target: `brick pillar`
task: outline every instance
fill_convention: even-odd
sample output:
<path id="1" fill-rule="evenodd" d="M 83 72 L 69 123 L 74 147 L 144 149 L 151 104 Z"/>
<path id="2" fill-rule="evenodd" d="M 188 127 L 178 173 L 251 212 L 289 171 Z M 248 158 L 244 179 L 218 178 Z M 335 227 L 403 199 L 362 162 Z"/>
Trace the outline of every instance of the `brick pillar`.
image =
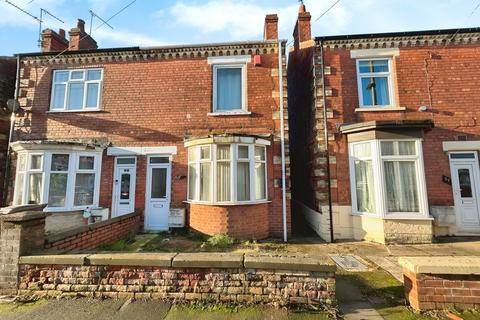
<path id="1" fill-rule="evenodd" d="M 45 218 L 46 214 L 41 211 L 25 211 L 0 216 L 0 292 L 16 292 L 18 277 L 18 260 L 20 256 L 34 252 L 43 249 L 44 244 Z"/>

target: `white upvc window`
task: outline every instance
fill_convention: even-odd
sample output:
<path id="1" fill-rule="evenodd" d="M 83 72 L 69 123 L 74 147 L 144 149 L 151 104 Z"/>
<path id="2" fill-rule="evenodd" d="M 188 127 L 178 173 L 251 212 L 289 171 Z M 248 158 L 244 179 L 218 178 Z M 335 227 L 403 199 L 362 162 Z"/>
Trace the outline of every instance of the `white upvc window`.
<path id="1" fill-rule="evenodd" d="M 394 94 L 394 84 L 392 74 L 392 58 L 385 57 L 381 58 L 356 59 L 357 73 L 357 78 L 359 98 L 359 103 L 361 108 L 391 107 L 395 107 Z"/>
<path id="2" fill-rule="evenodd" d="M 419 138 L 409 140 L 374 140 L 350 143 L 349 147 L 350 161 L 350 176 L 352 199 L 352 206 L 354 214 L 371 215 L 386 218 L 428 218 L 428 206 L 426 193 L 425 178 L 421 142 Z"/>
<path id="3" fill-rule="evenodd" d="M 52 90 L 51 94 L 50 111 L 93 111 L 100 110 L 103 75 L 103 70 L 98 68 L 93 69 L 56 70 L 53 73 Z"/>
<path id="4" fill-rule="evenodd" d="M 188 200 L 194 202 L 214 204 L 243 204 L 261 202 L 267 201 L 267 171 L 266 150 L 265 146 L 252 144 L 219 144 L 200 145 L 189 147 L 188 152 L 189 156 L 188 191 Z"/>
<path id="5" fill-rule="evenodd" d="M 17 170 L 14 193 L 14 205 L 35 204 L 48 203 L 47 211 L 64 211 L 81 209 L 98 206 L 100 181 L 101 153 L 96 152 L 53 151 L 22 151 L 18 153 Z"/>

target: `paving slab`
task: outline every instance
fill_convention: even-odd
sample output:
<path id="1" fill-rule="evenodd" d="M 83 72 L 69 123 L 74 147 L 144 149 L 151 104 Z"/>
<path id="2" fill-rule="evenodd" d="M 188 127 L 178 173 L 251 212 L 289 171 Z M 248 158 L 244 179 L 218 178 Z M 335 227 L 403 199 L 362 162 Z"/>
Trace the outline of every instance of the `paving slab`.
<path id="1" fill-rule="evenodd" d="M 47 255 L 27 256 L 23 256 L 19 258 L 19 264 L 40 264 L 38 265 L 49 264 L 84 265 L 86 261 L 88 254 L 67 254 L 63 255 Z"/>
<path id="2" fill-rule="evenodd" d="M 330 272 L 336 271 L 336 266 L 329 256 L 314 256 L 298 254 L 296 255 L 288 254 L 290 255 L 280 254 L 246 254 L 244 264 L 245 268 L 270 269 L 284 270 L 307 271 Z"/>
<path id="3" fill-rule="evenodd" d="M 373 307 L 369 302 L 366 297 L 364 297 L 358 287 L 353 285 L 343 278 L 339 277 L 336 282 L 336 293 L 338 301 L 340 306 L 340 310 L 344 316 L 348 320 L 383 320 L 383 318 Z"/>
<path id="4" fill-rule="evenodd" d="M 180 253 L 174 257 L 172 263 L 172 267 L 193 268 L 243 268 L 243 263 L 244 255 L 239 253 Z"/>
<path id="5" fill-rule="evenodd" d="M 109 253 L 107 254 L 96 254 L 90 255 L 87 259 L 90 265 L 113 265 L 136 266 L 150 266 L 171 267 L 172 263 L 172 259 L 176 256 L 176 253 Z"/>
<path id="6" fill-rule="evenodd" d="M 389 273 L 399 281 L 403 283 L 404 281 L 402 267 L 399 265 L 396 257 L 392 257 L 372 256 L 367 256 L 366 258 L 371 261 L 378 266 Z"/>

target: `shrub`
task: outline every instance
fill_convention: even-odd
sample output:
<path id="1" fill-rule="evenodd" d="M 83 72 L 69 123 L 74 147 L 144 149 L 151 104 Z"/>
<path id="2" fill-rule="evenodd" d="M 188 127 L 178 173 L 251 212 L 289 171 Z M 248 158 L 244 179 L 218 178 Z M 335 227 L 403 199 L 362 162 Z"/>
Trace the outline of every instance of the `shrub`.
<path id="1" fill-rule="evenodd" d="M 232 245 L 236 243 L 236 239 L 232 238 L 227 235 L 218 234 L 211 237 L 206 240 L 206 244 L 211 247 L 214 248 L 222 249 L 231 247 Z"/>

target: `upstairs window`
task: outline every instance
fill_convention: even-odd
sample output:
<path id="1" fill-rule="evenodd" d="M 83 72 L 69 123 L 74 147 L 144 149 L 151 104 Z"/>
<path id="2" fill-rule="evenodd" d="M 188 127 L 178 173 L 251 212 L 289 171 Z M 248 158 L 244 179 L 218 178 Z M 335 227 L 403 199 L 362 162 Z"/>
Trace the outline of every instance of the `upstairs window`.
<path id="1" fill-rule="evenodd" d="M 391 72 L 391 59 L 357 59 L 357 76 L 360 104 L 361 107 L 379 107 L 392 106 L 393 104 L 392 84 L 393 84 Z"/>
<path id="2" fill-rule="evenodd" d="M 83 69 L 81 70 L 55 70 L 53 74 L 52 92 L 51 97 L 50 111 L 81 111 L 100 110 L 101 91 L 103 76 L 103 69 Z"/>
<path id="3" fill-rule="evenodd" d="M 245 91 L 244 82 L 245 65 L 216 65 L 214 68 L 214 112 L 239 112 L 246 111 L 245 97 L 244 92 Z"/>

